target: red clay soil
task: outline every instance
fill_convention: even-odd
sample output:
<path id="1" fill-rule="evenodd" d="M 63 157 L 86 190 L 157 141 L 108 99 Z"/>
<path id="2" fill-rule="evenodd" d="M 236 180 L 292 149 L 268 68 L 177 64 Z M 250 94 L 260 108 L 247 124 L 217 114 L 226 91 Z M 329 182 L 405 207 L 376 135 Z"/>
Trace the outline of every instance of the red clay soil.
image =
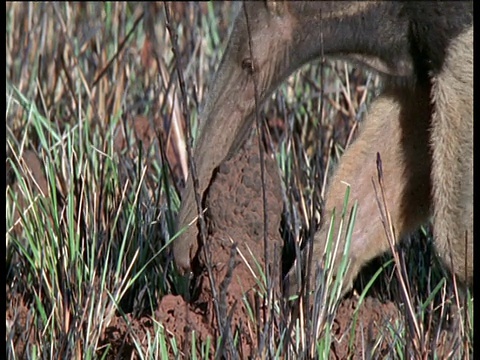
<path id="1" fill-rule="evenodd" d="M 206 202 L 207 241 L 213 277 L 215 284 L 213 293 L 207 271 L 201 273 L 197 281 L 200 293 L 194 303 L 187 305 L 181 297 L 169 295 L 163 298 L 160 305 L 160 318 L 168 331 L 174 334 L 178 340 L 182 341 L 191 335 L 183 330 L 194 330 L 205 341 L 207 336 L 214 338 L 219 335 L 217 330 L 220 326 L 215 314 L 214 303 L 218 304 L 222 314 L 221 327 L 225 326 L 228 317 L 231 328 L 240 329 L 242 343 L 239 357 L 249 356 L 256 347 L 257 339 L 242 298 L 246 296 L 253 300 L 255 291 L 262 282 L 258 268 L 265 265 L 264 245 L 262 184 L 257 142 L 253 139 L 252 143 L 230 160 L 221 165 L 208 191 Z M 272 272 L 279 278 L 280 271 L 282 240 L 279 230 L 283 206 L 280 180 L 275 160 L 269 156 L 265 162 L 265 185 L 267 199 L 268 229 L 269 262 Z M 202 265 L 208 263 L 203 252 L 200 261 Z M 213 297 L 225 300 L 217 302 L 212 301 Z M 235 244 L 235 256 L 232 257 L 233 244 Z"/>
<path id="2" fill-rule="evenodd" d="M 236 354 L 223 354 L 228 358 L 247 358 L 255 355 L 258 348 L 255 321 L 250 319 L 242 297 L 246 296 L 251 304 L 255 304 L 255 290 L 260 286 L 258 266 L 264 269 L 263 193 L 257 142 L 255 137 L 244 149 L 220 167 L 208 191 L 206 202 L 207 243 L 209 248 L 212 273 L 215 284 L 213 294 L 207 272 L 203 271 L 197 277 L 197 298 L 189 304 L 180 296 L 164 295 L 153 317 L 147 315 L 136 319 L 128 313 L 129 327 L 121 316 L 113 318 L 103 335 L 99 350 L 100 356 L 110 344 L 107 359 L 124 358 L 138 358 L 130 335 L 133 331 L 147 345 L 147 332 L 153 335 L 155 322 L 163 324 L 169 336 L 174 336 L 180 349 L 187 359 L 190 346 L 191 332 L 195 331 L 198 340 L 205 342 L 209 336 L 214 344 L 219 333 L 219 322 L 226 329 L 239 331 L 241 343 Z M 342 300 L 333 323 L 333 336 L 330 359 L 345 359 L 349 354 L 356 358 L 361 358 L 374 349 L 377 336 L 385 339 L 375 350 L 375 357 L 385 357 L 393 350 L 389 348 L 387 324 L 393 324 L 400 315 L 398 308 L 392 302 L 382 303 L 374 298 L 367 297 L 360 308 L 355 328 L 353 353 L 348 352 L 353 316 L 359 300 L 352 297 Z M 283 204 L 280 179 L 275 160 L 269 154 L 265 158 L 265 187 L 268 230 L 269 262 L 272 279 L 280 279 L 281 252 L 283 241 L 279 233 Z M 9 296 L 7 286 L 7 326 L 16 326 L 16 341 L 20 347 L 26 340 L 21 337 L 27 326 L 26 321 L 29 309 Z M 38 168 L 37 159 L 29 153 L 25 161 L 30 162 L 33 168 Z M 280 296 L 279 281 L 273 283 L 273 295 Z M 216 318 L 216 303 L 222 315 L 220 321 Z M 233 243 L 236 247 L 235 257 L 231 257 Z M 205 257 L 201 257 L 199 262 L 205 264 Z M 43 174 L 38 170 L 38 176 L 42 178 Z"/>
<path id="3" fill-rule="evenodd" d="M 213 275 L 219 292 L 219 284 L 225 279 L 231 254 L 232 242 L 238 246 L 232 278 L 227 290 L 227 312 L 232 311 L 232 327 L 237 328 L 243 323 L 242 345 L 242 359 L 255 354 L 257 339 L 254 328 L 245 326 L 252 322 L 248 317 L 244 304 L 241 299 L 245 292 L 251 295 L 258 284 L 251 269 L 256 269 L 254 255 L 260 265 L 264 267 L 263 199 L 259 151 L 257 142 L 255 137 L 241 152 L 220 166 L 219 170 L 210 186 L 206 201 L 207 208 L 206 219 L 208 226 L 208 244 L 212 254 Z M 218 336 L 212 291 L 206 273 L 203 273 L 200 280 L 203 285 L 199 298 L 192 304 L 187 306 L 180 297 L 167 296 L 163 298 L 160 307 L 161 318 L 167 330 L 173 332 L 178 339 L 184 340 L 184 329 L 196 330 L 202 341 L 209 335 L 213 337 Z M 271 255 L 268 257 L 272 272 L 278 274 L 272 278 L 277 279 L 280 272 L 282 239 L 279 232 L 283 204 L 280 179 L 275 161 L 272 157 L 267 155 L 265 161 L 266 204 L 268 223 L 268 244 Z M 355 334 L 355 348 L 360 356 L 371 345 L 379 333 L 378 326 L 384 327 L 386 323 L 398 317 L 399 313 L 394 303 L 382 304 L 377 300 L 368 297 L 359 312 Z M 352 319 L 358 300 L 345 299 L 340 305 L 333 327 L 335 339 L 332 345 L 332 359 L 342 359 L 347 357 Z M 249 268 L 237 253 L 242 253 L 249 263 Z M 274 286 L 274 293 L 280 294 L 278 281 Z M 272 252 L 277 249 L 275 260 Z M 236 307 L 232 310 L 232 306 L 236 301 Z"/>
<path id="4" fill-rule="evenodd" d="M 191 303 L 187 303 L 181 296 L 167 295 L 162 298 L 158 309 L 155 313 L 155 319 L 163 324 L 167 332 L 176 338 L 178 343 L 183 344 L 184 354 L 189 358 L 191 332 L 195 331 L 198 339 L 205 342 L 208 336 L 215 341 L 219 334 L 218 328 L 228 322 L 230 331 L 235 329 L 241 333 L 239 352 L 223 354 L 227 358 L 258 358 L 257 331 L 241 297 L 248 297 L 250 305 L 254 303 L 255 293 L 260 285 L 258 268 L 265 269 L 264 242 L 264 207 L 258 143 L 255 136 L 241 151 L 221 165 L 208 190 L 205 203 L 206 207 L 207 241 L 216 296 L 212 291 L 207 272 L 203 271 L 197 278 L 198 297 Z M 383 303 L 372 297 L 365 298 L 353 323 L 354 314 L 358 305 L 358 299 L 352 297 L 343 299 L 339 306 L 332 326 L 333 336 L 330 359 L 362 359 L 369 354 L 375 358 L 392 355 L 390 330 L 401 315 L 397 305 L 392 302 Z M 267 235 L 269 251 L 267 258 L 273 280 L 273 294 L 281 296 L 279 282 L 281 271 L 281 251 L 283 244 L 279 231 L 283 206 L 281 183 L 277 165 L 272 156 L 267 154 L 265 158 L 265 189 L 268 230 Z M 143 319 L 133 320 L 134 328 L 148 328 L 152 321 Z M 117 332 L 119 340 L 122 332 L 118 327 L 125 322 L 121 321 L 112 325 L 113 333 Z M 214 304 L 219 304 L 222 319 L 219 325 Z M 353 347 L 350 347 L 351 327 L 355 325 Z M 206 265 L 205 256 L 200 256 L 200 265 Z M 234 243 L 236 252 L 232 259 L 232 247 Z M 112 340 L 107 333 L 105 341 Z M 255 320 L 261 322 L 261 316 Z"/>

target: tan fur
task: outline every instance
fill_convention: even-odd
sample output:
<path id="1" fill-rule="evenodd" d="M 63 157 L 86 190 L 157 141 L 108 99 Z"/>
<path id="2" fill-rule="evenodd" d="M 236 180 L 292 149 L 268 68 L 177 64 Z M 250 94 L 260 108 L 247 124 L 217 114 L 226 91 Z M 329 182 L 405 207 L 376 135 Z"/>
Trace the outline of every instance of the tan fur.
<path id="1" fill-rule="evenodd" d="M 253 64 L 261 104 L 281 82 L 298 67 L 322 54 L 359 61 L 381 73 L 390 85 L 371 107 L 357 141 L 347 150 L 328 188 L 325 207 L 327 220 L 333 208 L 342 209 L 346 181 L 351 185 L 351 199 L 358 200 L 359 208 L 350 253 L 352 263 L 344 291 L 348 288 L 365 262 L 389 249 L 371 182 L 377 177 L 376 154 L 381 153 L 387 202 L 398 239 L 427 221 L 433 213 L 437 249 L 444 261 L 460 279 L 471 284 L 473 275 L 473 31 L 471 3 L 443 3 L 440 9 L 436 3 L 385 2 L 323 2 L 245 3 L 249 21 L 249 30 L 242 10 L 236 18 L 231 37 L 202 112 L 202 125 L 200 135 L 194 151 L 200 194 L 207 188 L 214 170 L 228 155 L 234 153 L 242 143 L 246 131 L 252 124 L 255 103 L 252 70 L 246 63 Z M 175 242 L 173 247 L 176 264 L 181 272 L 189 271 L 198 250 L 197 228 L 194 224 Z M 179 229 L 185 226 L 196 217 L 192 182 L 189 178 L 183 198 L 179 218 Z M 327 228 L 326 223 L 315 236 L 313 247 L 315 261 L 319 260 L 323 250 Z M 295 266 L 287 277 L 294 286 L 297 278 Z M 251 34 L 253 60 L 250 54 L 248 34 Z"/>
<path id="2" fill-rule="evenodd" d="M 453 42 L 443 72 L 433 80 L 432 95 L 432 105 L 430 105 L 430 89 L 417 88 L 411 92 L 399 91 L 390 95 L 383 95 L 373 103 L 357 140 L 345 153 L 337 170 L 330 183 L 326 196 L 326 219 L 330 220 L 333 209 L 340 211 L 343 206 L 346 184 L 351 185 L 350 206 L 355 200 L 359 202 L 350 251 L 350 266 L 344 281 L 343 293 L 350 289 L 353 281 L 363 265 L 375 257 L 390 249 L 382 222 L 372 183 L 377 177 L 375 153 L 379 152 L 382 160 L 386 199 L 397 241 L 429 219 L 431 204 L 433 211 L 434 234 L 436 248 L 443 261 L 462 282 L 471 285 L 473 281 L 473 46 L 473 29 L 469 28 Z M 325 225 L 314 237 L 313 259 L 322 259 L 330 223 Z M 287 276 L 291 294 L 299 290 L 295 265 Z M 338 265 L 345 244 L 341 242 L 336 261 Z M 338 237 L 338 220 L 333 237 Z M 345 240 L 345 230 L 338 238 Z"/>
<path id="3" fill-rule="evenodd" d="M 434 79 L 432 91 L 434 106 L 432 121 L 431 138 L 433 157 L 432 181 L 435 185 L 433 189 L 434 219 L 434 232 L 437 250 L 448 267 L 462 279 L 473 284 L 473 124 L 473 28 L 469 28 L 466 32 L 462 33 L 450 46 L 444 68 L 441 74 Z"/>
<path id="4" fill-rule="evenodd" d="M 324 218 L 327 222 L 314 237 L 313 252 L 313 259 L 321 259 L 324 253 L 332 212 L 338 214 L 342 211 L 347 183 L 350 187 L 349 207 L 358 200 L 357 213 L 350 251 L 350 267 L 344 283 L 345 290 L 349 289 L 355 276 L 365 263 L 389 249 L 389 247 L 372 183 L 377 181 L 376 153 L 380 154 L 383 166 L 383 175 L 386 198 L 393 224 L 399 238 L 409 232 L 415 230 L 418 226 L 427 221 L 430 213 L 430 158 L 428 154 L 428 131 L 430 112 L 428 101 L 428 91 L 420 90 L 414 93 L 384 95 L 375 101 L 370 110 L 357 139 L 344 154 L 338 168 L 329 183 L 326 199 Z M 343 251 L 346 228 L 345 224 L 338 250 L 337 265 Z M 338 236 L 339 222 L 337 214 L 333 235 L 335 240 Z M 294 285 L 289 291 L 294 293 L 297 289 Z M 294 276 L 295 265 L 290 276 Z"/>

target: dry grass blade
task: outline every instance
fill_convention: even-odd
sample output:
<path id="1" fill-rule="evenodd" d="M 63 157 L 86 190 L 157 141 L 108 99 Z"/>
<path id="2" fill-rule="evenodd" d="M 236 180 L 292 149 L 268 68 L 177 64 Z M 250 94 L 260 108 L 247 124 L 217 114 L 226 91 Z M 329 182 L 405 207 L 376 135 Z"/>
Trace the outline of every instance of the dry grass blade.
<path id="1" fill-rule="evenodd" d="M 411 299 L 413 298 L 408 283 L 408 278 L 404 271 L 403 261 L 401 261 L 395 245 L 397 242 L 395 238 L 395 232 L 386 200 L 385 191 L 386 191 L 383 180 L 383 170 L 381 158 L 379 153 L 377 153 L 377 166 L 378 182 L 380 189 L 380 198 L 378 194 L 375 182 L 372 180 L 376 195 L 377 201 L 381 214 L 382 221 L 391 251 L 394 257 L 396 273 L 400 282 L 402 297 L 407 308 L 407 317 L 412 339 L 416 354 L 423 354 L 424 342 L 423 328 L 417 319 Z"/>
<path id="2" fill-rule="evenodd" d="M 132 28 L 122 41 L 120 43 L 117 51 L 114 55 L 108 62 L 99 72 L 97 76 L 95 78 L 92 84 L 92 87 L 95 87 L 97 84 L 106 73 L 107 71 L 114 62 L 118 57 L 127 43 L 132 34 L 134 33 L 141 20 L 142 20 L 144 15 L 142 12 L 137 18 L 134 23 Z"/>
<path id="3" fill-rule="evenodd" d="M 200 228 L 200 235 L 203 246 L 203 250 L 205 255 L 207 271 L 208 271 L 210 284 L 214 299 L 218 299 L 215 281 L 212 271 L 212 262 L 211 258 L 212 254 L 209 248 L 206 235 L 206 226 L 202 209 L 202 204 L 199 192 L 198 178 L 197 178 L 192 148 L 193 147 L 192 132 L 188 110 L 185 85 L 183 74 L 182 65 L 181 67 L 177 41 L 177 36 L 174 29 L 171 24 L 169 7 L 165 1 L 164 6 L 166 17 L 166 25 L 169 32 L 173 47 L 173 51 L 176 59 L 176 66 L 183 106 L 183 114 L 186 121 L 187 137 L 187 153 L 189 160 L 190 175 L 194 184 L 194 190 L 198 216 L 198 221 Z M 216 317 L 218 324 L 218 328 L 220 332 L 220 337 L 223 337 L 223 327 L 221 322 L 222 316 L 218 303 L 216 301 L 214 305 L 216 312 Z"/>
<path id="4" fill-rule="evenodd" d="M 267 298 L 267 303 L 272 303 L 272 290 L 271 281 L 272 275 L 268 265 L 271 256 L 268 238 L 268 224 L 267 201 L 265 179 L 265 151 L 261 140 L 263 137 L 263 127 L 260 118 L 260 103 L 258 91 L 258 86 L 256 74 L 256 70 L 254 65 L 255 61 L 255 57 L 253 53 L 252 42 L 250 31 L 250 26 L 245 3 L 243 3 L 243 12 L 245 17 L 248 33 L 251 68 L 247 70 L 251 76 L 254 85 L 255 109 L 255 118 L 257 135 L 260 161 L 260 166 L 262 190 L 263 210 L 263 231 L 265 267 L 264 272 L 266 276 Z M 260 336 L 260 344 L 258 352 L 262 353 L 265 346 L 265 342 L 268 336 L 268 329 L 271 328 L 272 320 L 266 309 L 269 307 L 263 306 L 263 323 L 265 327 Z"/>

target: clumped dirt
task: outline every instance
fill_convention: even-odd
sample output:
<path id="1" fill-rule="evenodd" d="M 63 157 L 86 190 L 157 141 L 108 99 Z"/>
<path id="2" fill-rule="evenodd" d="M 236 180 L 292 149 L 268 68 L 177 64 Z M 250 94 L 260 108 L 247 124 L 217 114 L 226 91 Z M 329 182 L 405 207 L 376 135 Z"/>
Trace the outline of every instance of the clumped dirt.
<path id="1" fill-rule="evenodd" d="M 220 166 L 210 186 L 205 200 L 207 233 L 206 246 L 199 256 L 199 265 L 203 270 L 195 281 L 199 297 L 191 304 L 186 305 L 181 297 L 165 296 L 161 302 L 160 307 L 166 329 L 183 341 L 190 336 L 188 330 L 195 330 L 200 336 L 201 340 L 205 340 L 208 335 L 213 338 L 219 335 L 218 328 L 235 329 L 240 331 L 243 355 L 248 356 L 252 354 L 258 340 L 243 299 L 245 295 L 253 305 L 256 290 L 265 285 L 262 279 L 266 259 L 273 279 L 280 279 L 281 250 L 283 241 L 279 233 L 283 205 L 280 179 L 275 160 L 269 154 L 265 158 L 265 191 L 268 229 L 267 230 L 268 253 L 266 258 L 264 252 L 264 225 L 262 181 L 258 143 L 254 138 L 244 149 Z M 212 289 L 208 273 L 205 269 L 209 262 L 214 285 Z M 280 286 L 277 280 L 274 285 L 277 292 Z M 215 315 L 217 311 L 222 314 L 218 320 Z M 221 301 L 213 301 L 214 297 Z M 218 304 L 218 310 L 213 307 Z"/>
<path id="2" fill-rule="evenodd" d="M 333 325 L 333 329 L 334 339 L 331 346 L 331 359 L 346 359 L 350 355 L 359 359 L 364 358 L 367 353 L 370 356 L 374 354 L 378 357 L 382 358 L 393 351 L 388 345 L 390 337 L 388 333 L 388 326 L 393 324 L 401 315 L 396 305 L 392 302 L 381 303 L 378 299 L 371 297 L 367 297 L 359 308 L 356 321 L 354 319 L 354 315 L 358 304 L 358 300 L 354 298 L 347 298 L 342 301 L 338 309 Z M 351 339 L 352 327 L 354 334 L 353 348 L 350 351 L 349 344 Z M 375 349 L 375 342 L 380 337 L 382 337 L 380 349 Z"/>
<path id="3" fill-rule="evenodd" d="M 163 325 L 168 336 L 175 338 L 181 352 L 188 358 L 192 330 L 196 333 L 197 339 L 204 343 L 210 337 L 213 352 L 216 338 L 220 335 L 221 328 L 226 341 L 231 341 L 230 336 L 235 329 L 240 335 L 240 345 L 236 354 L 223 354 L 227 357 L 247 358 L 257 355 L 258 343 L 258 324 L 262 317 L 252 319 L 245 304 L 245 298 L 258 314 L 261 302 L 256 291 L 264 285 L 261 274 L 265 267 L 266 259 L 273 280 L 272 293 L 276 296 L 281 296 L 280 285 L 283 241 L 279 232 L 283 205 L 281 180 L 274 158 L 268 153 L 265 157 L 265 186 L 268 253 L 265 258 L 264 245 L 264 206 L 258 144 L 255 137 L 235 156 L 221 165 L 210 186 L 205 199 L 208 249 L 199 256 L 198 263 L 203 270 L 208 262 L 212 271 L 213 289 L 206 269 L 196 275 L 195 298 L 187 303 L 181 296 L 169 294 L 162 297 L 153 316 L 134 317 L 130 314 L 126 314 L 129 326 L 120 314 L 111 320 L 102 337 L 98 351 L 100 356 L 109 348 L 107 359 L 135 357 L 136 350 L 130 334 L 134 332 L 147 348 L 147 334 L 152 335 L 159 328 L 154 324 L 159 323 Z M 383 303 L 372 297 L 365 298 L 354 320 L 359 300 L 351 296 L 340 303 L 332 328 L 331 359 L 343 359 L 351 355 L 355 358 L 362 358 L 367 354 L 374 352 L 376 356 L 385 357 L 394 350 L 389 348 L 388 330 L 402 316 L 394 302 Z M 15 340 L 18 349 L 25 348 L 22 344 L 29 340 L 24 336 L 30 309 L 22 303 L 6 310 L 7 326 L 15 326 Z M 38 164 L 38 158 L 29 151 L 23 162 L 42 187 L 45 177 Z M 11 289 L 7 286 L 7 304 L 12 302 Z M 353 327 L 353 347 L 349 346 Z M 215 315 L 217 311 L 222 315 L 218 319 Z M 375 343 L 381 337 L 381 343 Z"/>
<path id="4" fill-rule="evenodd" d="M 254 356 L 257 348 L 258 335 L 242 299 L 245 295 L 253 305 L 255 292 L 262 284 L 258 266 L 264 269 L 265 262 L 264 247 L 264 223 L 262 182 L 258 144 L 255 138 L 235 156 L 221 165 L 209 188 L 205 203 L 207 210 L 205 215 L 208 233 L 207 240 L 216 295 L 213 293 L 206 270 L 199 276 L 197 286 L 200 294 L 193 303 L 187 304 L 182 297 L 170 295 L 163 297 L 156 315 L 168 332 L 181 342 L 187 342 L 186 349 L 190 347 L 189 340 L 191 331 L 196 331 L 201 341 L 205 341 L 209 335 L 214 340 L 219 334 L 219 325 L 224 326 L 228 322 L 231 331 L 237 329 L 241 334 L 241 358 Z M 274 280 L 273 293 L 280 295 L 281 259 L 281 250 L 283 242 L 279 232 L 283 206 L 281 181 L 276 163 L 272 156 L 267 154 L 265 158 L 265 191 L 268 229 L 267 234 L 269 253 L 267 257 L 270 271 Z M 394 303 L 383 304 L 372 298 L 367 298 L 364 305 L 359 309 L 355 333 L 355 347 L 359 356 L 367 351 L 379 334 L 380 328 L 400 315 Z M 357 306 L 357 299 L 345 299 L 340 305 L 333 326 L 335 337 L 332 347 L 332 359 L 343 359 L 348 355 L 349 343 L 353 314 Z M 221 316 L 220 324 L 216 318 L 215 303 L 219 303 Z M 204 256 L 200 256 L 200 262 L 203 266 L 207 261 Z M 224 299 L 224 303 L 212 301 L 215 299 Z M 232 259 L 232 249 L 236 250 Z"/>

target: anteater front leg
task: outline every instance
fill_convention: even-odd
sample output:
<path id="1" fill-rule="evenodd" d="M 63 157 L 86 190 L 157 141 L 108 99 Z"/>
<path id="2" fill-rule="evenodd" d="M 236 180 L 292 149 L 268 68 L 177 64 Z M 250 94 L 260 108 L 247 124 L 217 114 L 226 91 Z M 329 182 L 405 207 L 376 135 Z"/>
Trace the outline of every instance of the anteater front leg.
<path id="1" fill-rule="evenodd" d="M 411 92 L 400 92 L 384 95 L 375 101 L 366 118 L 357 140 L 346 151 L 340 161 L 339 167 L 330 182 L 326 197 L 324 223 L 321 229 L 314 237 L 312 270 L 319 266 L 324 253 L 328 230 L 333 209 L 338 215 L 342 211 L 347 183 L 350 187 L 350 207 L 354 201 L 358 201 L 357 214 L 349 254 L 350 266 L 344 282 L 343 293 L 349 290 L 360 269 L 370 260 L 390 249 L 372 182 L 378 187 L 377 162 L 377 153 L 379 153 L 382 161 L 384 187 L 388 209 L 390 213 L 397 240 L 428 220 L 431 210 L 431 183 L 430 179 L 431 159 L 429 148 L 428 132 L 430 115 L 429 89 L 418 89 Z M 297 267 L 295 264 L 287 276 L 288 292 L 293 295 L 298 289 Z M 341 236 L 334 268 L 335 273 L 341 259 L 345 242 L 346 225 Z M 339 229 L 337 216 L 333 239 L 337 239 Z M 310 284 L 315 284 L 312 274 Z"/>

